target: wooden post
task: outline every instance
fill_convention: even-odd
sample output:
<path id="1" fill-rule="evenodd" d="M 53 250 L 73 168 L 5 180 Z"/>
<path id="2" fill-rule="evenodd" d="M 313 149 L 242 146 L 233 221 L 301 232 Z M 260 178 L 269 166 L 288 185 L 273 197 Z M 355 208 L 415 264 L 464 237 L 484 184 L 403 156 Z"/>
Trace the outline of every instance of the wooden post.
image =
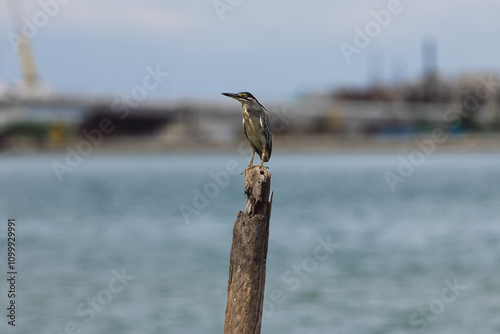
<path id="1" fill-rule="evenodd" d="M 260 334 L 262 317 L 265 284 L 266 262 L 268 246 L 269 224 L 272 202 L 272 195 L 269 201 L 271 174 L 266 168 L 255 167 L 245 173 L 245 193 L 248 197 L 244 213 L 239 211 L 233 230 L 233 238 L 230 256 L 230 261 L 227 302 L 225 316 L 224 334 Z"/>

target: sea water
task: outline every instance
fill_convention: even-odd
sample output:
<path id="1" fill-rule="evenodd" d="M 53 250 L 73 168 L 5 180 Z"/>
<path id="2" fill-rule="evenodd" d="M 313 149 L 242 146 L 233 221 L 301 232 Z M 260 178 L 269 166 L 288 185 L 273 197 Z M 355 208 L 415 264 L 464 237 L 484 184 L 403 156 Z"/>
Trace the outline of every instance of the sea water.
<path id="1" fill-rule="evenodd" d="M 500 156 L 492 153 L 463 152 L 433 155 L 403 168 L 400 163 L 410 157 L 397 153 L 335 153 L 274 155 L 268 165 L 272 174 L 273 207 L 271 219 L 262 333 L 492 333 L 500 330 Z M 15 219 L 17 231 L 16 328 L 7 324 L 8 281 L 0 281 L 1 333 L 223 333 L 232 229 L 238 211 L 244 209 L 243 177 L 238 174 L 246 167 L 249 157 L 237 155 L 96 155 L 88 156 L 58 177 L 53 162 L 66 164 L 64 155 L 4 156 L 0 157 L 0 267 L 2 278 L 7 276 L 7 219 Z"/>

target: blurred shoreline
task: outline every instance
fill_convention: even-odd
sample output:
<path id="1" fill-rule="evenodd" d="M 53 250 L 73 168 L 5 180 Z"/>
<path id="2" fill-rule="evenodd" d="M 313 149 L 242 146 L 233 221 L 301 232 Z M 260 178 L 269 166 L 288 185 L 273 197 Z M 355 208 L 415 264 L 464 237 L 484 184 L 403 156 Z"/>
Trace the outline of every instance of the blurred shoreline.
<path id="1" fill-rule="evenodd" d="M 278 135 L 273 138 L 273 153 L 306 153 L 339 152 L 408 152 L 416 150 L 426 153 L 471 151 L 500 152 L 500 134 L 483 134 L 445 135 L 440 142 L 434 140 L 431 133 L 412 136 L 371 136 L 367 137 L 359 136 L 346 138 L 331 134 L 299 135 Z M 233 142 L 223 141 L 198 140 L 186 141 L 166 140 L 156 137 L 117 137 L 105 139 L 97 145 L 93 145 L 86 139 L 73 140 L 59 146 L 38 143 L 20 138 L 12 140 L 0 151 L 0 155 L 8 155 L 17 154 L 22 155 L 52 153 L 66 153 L 73 151 L 85 156 L 94 153 L 125 153 L 129 154 L 138 153 L 184 153 L 188 154 L 209 153 L 234 153 L 239 152 L 246 155 L 251 153 L 246 139 L 242 137 Z"/>

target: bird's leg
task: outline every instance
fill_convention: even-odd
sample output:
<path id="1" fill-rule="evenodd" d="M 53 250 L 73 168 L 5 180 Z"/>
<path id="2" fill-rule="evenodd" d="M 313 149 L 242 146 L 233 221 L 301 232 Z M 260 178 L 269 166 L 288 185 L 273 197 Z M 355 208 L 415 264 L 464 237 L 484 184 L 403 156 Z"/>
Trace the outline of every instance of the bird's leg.
<path id="1" fill-rule="evenodd" d="M 241 175 L 245 174 L 247 171 L 248 170 L 254 167 L 253 165 L 253 161 L 255 153 L 255 149 L 253 147 L 252 149 L 253 151 L 250 163 L 246 169 L 239 175 Z"/>
<path id="2" fill-rule="evenodd" d="M 260 161 L 259 167 L 263 167 L 267 169 L 269 168 L 265 166 L 263 166 L 263 165 L 265 153 L 266 153 L 265 146 L 264 146 L 261 157 L 260 156 L 261 160 L 261 163 Z"/>

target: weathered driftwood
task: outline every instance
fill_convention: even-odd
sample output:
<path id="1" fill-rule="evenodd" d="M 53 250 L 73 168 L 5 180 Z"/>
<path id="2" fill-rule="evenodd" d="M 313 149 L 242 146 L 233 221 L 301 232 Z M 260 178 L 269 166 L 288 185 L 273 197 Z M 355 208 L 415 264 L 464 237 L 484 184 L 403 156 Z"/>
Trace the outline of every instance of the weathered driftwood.
<path id="1" fill-rule="evenodd" d="M 230 261 L 227 302 L 225 317 L 224 334 L 260 334 L 261 326 L 265 284 L 266 262 L 268 246 L 269 228 L 269 221 L 271 212 L 272 196 L 269 201 L 271 174 L 266 168 L 256 167 L 248 171 L 245 176 L 245 193 L 248 197 L 244 213 L 239 211 L 233 230 L 233 238 L 230 256 Z"/>

